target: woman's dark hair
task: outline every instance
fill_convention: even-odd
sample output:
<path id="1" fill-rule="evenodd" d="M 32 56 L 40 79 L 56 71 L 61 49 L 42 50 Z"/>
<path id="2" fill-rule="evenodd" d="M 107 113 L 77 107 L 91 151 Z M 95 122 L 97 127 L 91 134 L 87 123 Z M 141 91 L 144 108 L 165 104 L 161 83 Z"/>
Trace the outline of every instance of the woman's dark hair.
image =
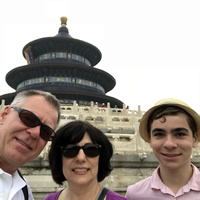
<path id="1" fill-rule="evenodd" d="M 112 170 L 110 162 L 110 160 L 113 154 L 113 150 L 112 145 L 104 133 L 100 130 L 89 123 L 82 121 L 79 120 L 68 123 L 57 130 L 56 135 L 52 142 L 49 153 L 48 157 L 49 159 L 49 163 L 53 179 L 57 184 L 61 184 L 61 186 L 65 180 L 66 182 L 66 178 L 63 174 L 62 167 L 62 155 L 61 146 L 64 146 L 68 144 L 75 144 L 81 141 L 85 134 L 87 132 L 91 139 L 94 144 L 98 144 L 101 145 L 99 161 L 97 178 L 98 182 L 101 182 L 105 177 L 109 175 Z"/>

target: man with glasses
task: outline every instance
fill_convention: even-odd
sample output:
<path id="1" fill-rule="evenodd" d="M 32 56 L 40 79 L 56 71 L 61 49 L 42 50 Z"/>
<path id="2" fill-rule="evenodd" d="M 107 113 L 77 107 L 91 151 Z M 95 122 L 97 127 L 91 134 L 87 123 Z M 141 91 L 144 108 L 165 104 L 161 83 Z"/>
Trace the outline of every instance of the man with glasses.
<path id="1" fill-rule="evenodd" d="M 18 93 L 11 104 L 5 107 L 3 111 L 0 114 L 0 199 L 14 200 L 33 199 L 33 197 L 29 187 L 26 182 L 23 178 L 18 170 L 19 167 L 32 160 L 36 158 L 41 152 L 44 148 L 48 141 L 51 141 L 55 134 L 54 130 L 59 123 L 60 115 L 60 106 L 59 102 L 56 97 L 51 94 L 47 92 L 35 90 L 31 90 Z"/>

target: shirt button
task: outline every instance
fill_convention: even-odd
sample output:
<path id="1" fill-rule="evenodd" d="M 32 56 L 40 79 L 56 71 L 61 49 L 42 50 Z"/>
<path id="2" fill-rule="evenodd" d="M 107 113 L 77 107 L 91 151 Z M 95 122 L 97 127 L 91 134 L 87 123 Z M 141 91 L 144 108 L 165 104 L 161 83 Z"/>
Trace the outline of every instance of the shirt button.
<path id="1" fill-rule="evenodd" d="M 0 175 L 3 177 L 1 178 L 6 178 L 6 175 L 4 174 Z"/>

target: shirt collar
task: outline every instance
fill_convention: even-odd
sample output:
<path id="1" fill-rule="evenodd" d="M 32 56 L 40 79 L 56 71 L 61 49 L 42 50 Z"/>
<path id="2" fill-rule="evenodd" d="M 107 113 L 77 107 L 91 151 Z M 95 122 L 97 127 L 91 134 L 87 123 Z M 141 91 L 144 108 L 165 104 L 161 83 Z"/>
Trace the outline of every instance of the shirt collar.
<path id="1" fill-rule="evenodd" d="M 187 193 L 191 190 L 200 191 L 200 173 L 197 167 L 196 167 L 192 164 L 191 164 L 193 168 L 193 174 L 191 178 L 186 185 L 181 188 L 181 189 L 183 193 Z M 166 185 L 164 185 L 160 178 L 159 173 L 159 167 L 153 172 L 152 176 L 151 187 L 153 189 L 161 190 L 162 193 L 174 194 L 173 193 Z"/>

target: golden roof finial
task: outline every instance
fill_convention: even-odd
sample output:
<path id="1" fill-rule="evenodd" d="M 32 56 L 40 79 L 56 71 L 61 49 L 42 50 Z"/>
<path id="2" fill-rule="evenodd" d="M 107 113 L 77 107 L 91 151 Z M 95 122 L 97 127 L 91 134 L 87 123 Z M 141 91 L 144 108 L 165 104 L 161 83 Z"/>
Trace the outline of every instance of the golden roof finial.
<path id="1" fill-rule="evenodd" d="M 63 16 L 59 19 L 61 19 L 61 23 L 62 27 L 66 27 L 67 23 L 67 17 L 65 16 Z"/>

